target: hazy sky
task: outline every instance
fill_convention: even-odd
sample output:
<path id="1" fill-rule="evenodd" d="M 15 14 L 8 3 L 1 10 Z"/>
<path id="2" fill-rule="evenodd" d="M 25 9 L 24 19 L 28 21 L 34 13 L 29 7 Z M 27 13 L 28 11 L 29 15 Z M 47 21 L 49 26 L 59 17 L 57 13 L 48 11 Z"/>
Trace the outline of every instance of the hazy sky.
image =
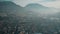
<path id="1" fill-rule="evenodd" d="M 19 5 L 23 6 L 27 6 L 25 5 L 32 3 L 36 3 L 49 7 L 60 8 L 60 0 L 9 0 L 7 1 L 12 1 Z M 0 1 L 4 1 L 5 0 L 0 0 Z"/>

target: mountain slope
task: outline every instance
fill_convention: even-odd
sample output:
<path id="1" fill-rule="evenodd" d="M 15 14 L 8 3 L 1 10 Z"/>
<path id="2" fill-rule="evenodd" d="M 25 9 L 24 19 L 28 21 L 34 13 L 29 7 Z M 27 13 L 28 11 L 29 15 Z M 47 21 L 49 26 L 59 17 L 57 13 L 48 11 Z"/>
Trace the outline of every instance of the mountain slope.
<path id="1" fill-rule="evenodd" d="M 4 1 L 0 2 L 0 13 L 4 13 L 13 14 L 20 15 L 24 12 L 24 8 L 18 5 L 17 5 L 14 3 L 10 1 Z"/>
<path id="2" fill-rule="evenodd" d="M 27 11 L 33 11 L 34 12 L 38 14 L 39 15 L 44 16 L 56 13 L 57 11 L 57 9 L 51 8 L 46 7 L 39 4 L 33 3 L 31 4 L 29 4 L 25 7 Z M 27 10 L 27 9 L 28 9 L 29 10 Z"/>

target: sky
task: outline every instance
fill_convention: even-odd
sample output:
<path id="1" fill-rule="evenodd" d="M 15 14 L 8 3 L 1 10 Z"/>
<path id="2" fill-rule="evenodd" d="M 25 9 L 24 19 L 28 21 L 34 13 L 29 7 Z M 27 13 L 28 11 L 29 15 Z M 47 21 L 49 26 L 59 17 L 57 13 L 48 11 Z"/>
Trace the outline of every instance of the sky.
<path id="1" fill-rule="evenodd" d="M 5 0 L 6 1 L 12 1 L 17 4 L 24 7 L 25 6 L 28 4 L 33 3 L 37 3 L 42 5 L 48 7 L 60 8 L 60 0 Z M 0 1 L 4 1 L 4 0 L 0 0 Z"/>

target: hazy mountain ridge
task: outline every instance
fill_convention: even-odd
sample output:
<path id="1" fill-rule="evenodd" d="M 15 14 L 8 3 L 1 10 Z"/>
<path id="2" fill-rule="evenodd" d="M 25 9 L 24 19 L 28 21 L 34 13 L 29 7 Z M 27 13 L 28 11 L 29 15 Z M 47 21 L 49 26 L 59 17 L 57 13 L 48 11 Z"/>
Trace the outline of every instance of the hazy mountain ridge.
<path id="1" fill-rule="evenodd" d="M 51 8 L 40 5 L 35 3 L 29 4 L 25 7 L 20 7 L 22 6 L 17 5 L 14 3 L 10 1 L 2 1 L 4 2 L 0 2 L 0 12 L 6 12 L 14 14 L 12 13 L 14 13 L 18 15 L 22 15 L 20 16 L 25 15 L 27 15 L 32 17 L 33 16 L 37 16 L 38 17 L 50 15 L 55 14 L 58 10 L 54 8 Z"/>
<path id="2" fill-rule="evenodd" d="M 55 14 L 58 10 L 54 8 L 51 8 L 47 7 L 37 4 L 28 4 L 25 8 L 29 10 L 27 11 L 32 11 L 38 13 L 36 14 L 40 14 L 44 16 L 45 15 L 49 15 L 47 14 L 51 15 L 49 14 Z"/>

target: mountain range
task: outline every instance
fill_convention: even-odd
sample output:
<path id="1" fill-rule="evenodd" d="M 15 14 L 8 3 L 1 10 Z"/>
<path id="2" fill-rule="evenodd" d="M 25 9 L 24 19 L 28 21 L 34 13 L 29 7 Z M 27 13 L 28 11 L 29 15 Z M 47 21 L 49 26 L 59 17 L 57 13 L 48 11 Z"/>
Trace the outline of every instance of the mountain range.
<path id="1" fill-rule="evenodd" d="M 28 16 L 26 15 L 31 16 L 40 16 L 38 17 L 42 16 L 45 16 L 54 14 L 58 13 L 58 10 L 54 8 L 52 8 L 46 7 L 36 3 L 32 3 L 27 5 L 28 6 L 22 7 L 10 1 L 3 1 L 1 2 L 0 3 L 0 13 L 4 13 L 2 12 L 10 14 L 15 14 L 19 16 Z"/>

